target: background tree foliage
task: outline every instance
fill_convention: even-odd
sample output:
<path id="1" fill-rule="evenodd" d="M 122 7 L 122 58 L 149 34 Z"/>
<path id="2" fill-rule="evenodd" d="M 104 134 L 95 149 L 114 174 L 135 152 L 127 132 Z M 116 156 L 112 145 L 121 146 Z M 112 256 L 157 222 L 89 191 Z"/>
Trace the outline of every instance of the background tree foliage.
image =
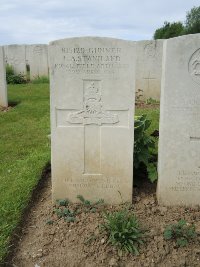
<path id="1" fill-rule="evenodd" d="M 185 30 L 186 34 L 189 34 L 200 33 L 200 6 L 198 7 L 194 7 L 189 11 L 191 12 L 187 12 L 185 26 Z"/>
<path id="2" fill-rule="evenodd" d="M 184 23 L 180 22 L 174 22 L 172 23 L 165 21 L 163 26 L 155 31 L 153 38 L 156 39 L 166 39 L 175 37 L 180 36 L 185 34 L 189 34 L 200 33 L 200 6 L 198 7 L 193 7 L 186 15 L 186 20 Z"/>
<path id="3" fill-rule="evenodd" d="M 163 27 L 160 28 L 155 31 L 154 35 L 154 39 L 166 39 L 179 36 L 183 34 L 184 34 L 184 27 L 182 23 L 183 22 L 174 22 L 172 23 L 165 21 Z"/>

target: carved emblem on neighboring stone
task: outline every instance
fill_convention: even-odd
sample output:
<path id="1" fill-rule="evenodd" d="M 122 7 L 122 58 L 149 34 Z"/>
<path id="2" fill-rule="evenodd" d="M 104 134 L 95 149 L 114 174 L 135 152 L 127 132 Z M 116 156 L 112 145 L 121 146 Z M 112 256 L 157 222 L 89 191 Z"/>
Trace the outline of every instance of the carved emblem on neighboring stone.
<path id="1" fill-rule="evenodd" d="M 156 42 L 154 41 L 150 41 L 145 45 L 144 50 L 145 54 L 149 57 L 155 57 L 156 51 Z"/>
<path id="2" fill-rule="evenodd" d="M 191 76 L 194 81 L 200 84 L 200 49 L 199 49 L 195 51 L 192 55 L 189 61 L 188 68 L 188 70 Z"/>
<path id="3" fill-rule="evenodd" d="M 38 45 L 34 47 L 33 50 L 34 54 L 36 54 L 41 55 L 42 53 L 42 47 Z"/>
<path id="4" fill-rule="evenodd" d="M 99 91 L 98 85 L 99 81 L 90 81 L 90 82 L 86 87 L 84 91 L 84 97 L 83 110 L 77 111 L 78 112 L 73 112 L 68 115 L 67 121 L 71 123 L 75 123 L 87 125 L 85 124 L 95 124 L 99 125 L 106 124 L 114 124 L 120 121 L 117 114 L 112 114 L 108 111 L 104 111 L 102 107 L 101 95 Z"/>

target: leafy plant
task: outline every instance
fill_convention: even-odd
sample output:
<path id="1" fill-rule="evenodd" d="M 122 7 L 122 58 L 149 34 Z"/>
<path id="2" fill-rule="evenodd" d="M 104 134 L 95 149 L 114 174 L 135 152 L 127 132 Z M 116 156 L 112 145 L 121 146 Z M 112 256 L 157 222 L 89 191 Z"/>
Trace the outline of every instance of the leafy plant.
<path id="1" fill-rule="evenodd" d="M 67 206 L 69 204 L 69 200 L 65 199 L 60 199 L 56 200 L 56 201 L 59 206 Z"/>
<path id="2" fill-rule="evenodd" d="M 41 76 L 39 77 L 40 76 L 37 77 L 33 80 L 32 81 L 33 84 L 48 83 L 49 83 L 49 77 L 45 76 Z"/>
<path id="3" fill-rule="evenodd" d="M 157 178 L 157 172 L 156 163 L 152 162 L 152 156 L 151 149 L 155 149 L 155 142 L 152 137 L 147 134 L 146 131 L 149 127 L 151 123 L 151 121 L 146 118 L 146 115 L 142 115 L 140 116 L 135 116 L 134 133 L 134 167 L 136 170 L 140 168 L 142 163 L 146 166 L 148 174 L 148 177 L 152 183 L 153 182 L 158 179 Z"/>
<path id="4" fill-rule="evenodd" d="M 60 218 L 64 217 L 63 218 L 67 221 L 69 222 L 71 221 L 75 221 L 75 212 L 74 212 L 67 208 L 59 207 L 61 208 L 56 208 L 54 211 L 56 215 Z"/>
<path id="5" fill-rule="evenodd" d="M 172 224 L 166 227 L 166 228 L 164 231 L 164 238 L 167 240 L 175 239 L 177 246 L 182 247 L 187 246 L 190 240 L 194 238 L 196 235 L 195 229 L 195 225 L 191 224 L 188 224 L 185 220 L 181 220 L 176 224 Z"/>
<path id="6" fill-rule="evenodd" d="M 24 75 L 22 74 L 16 74 L 15 75 L 14 70 L 12 66 L 7 64 L 6 67 L 6 80 L 8 84 L 23 84 L 27 82 L 27 80 L 26 80 Z"/>
<path id="7" fill-rule="evenodd" d="M 91 206 L 91 201 L 87 200 L 81 195 L 77 195 L 77 198 L 86 206 Z"/>
<path id="8" fill-rule="evenodd" d="M 135 215 L 126 209 L 122 210 L 111 213 L 105 213 L 104 220 L 105 220 L 103 224 L 102 223 L 102 228 L 107 232 L 108 240 L 112 245 L 117 247 L 120 253 L 126 252 L 131 253 L 137 255 L 139 254 L 139 245 L 144 243 L 143 242 L 143 234 L 142 230 L 141 230 L 137 219 Z"/>
<path id="9" fill-rule="evenodd" d="M 81 195 L 77 195 L 77 198 L 86 206 L 96 206 L 104 203 L 104 200 L 103 199 L 99 199 L 99 200 L 95 202 L 90 202 L 92 201 L 87 200 Z"/>
<path id="10" fill-rule="evenodd" d="M 65 221 L 70 222 L 74 222 L 75 220 L 75 218 L 76 212 L 71 210 L 68 208 L 69 202 L 69 200 L 65 199 L 60 199 L 56 201 L 58 205 L 58 206 L 59 207 L 55 208 L 54 213 L 60 218 L 62 218 L 63 217 Z"/>

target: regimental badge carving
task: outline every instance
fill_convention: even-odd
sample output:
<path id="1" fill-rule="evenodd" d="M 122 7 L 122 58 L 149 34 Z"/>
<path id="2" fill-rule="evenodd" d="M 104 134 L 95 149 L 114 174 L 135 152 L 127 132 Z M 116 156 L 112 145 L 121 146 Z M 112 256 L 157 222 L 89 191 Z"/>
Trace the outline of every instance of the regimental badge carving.
<path id="1" fill-rule="evenodd" d="M 194 52 L 191 57 L 189 61 L 188 68 L 188 70 L 192 78 L 196 83 L 200 84 L 200 48 Z"/>
<path id="2" fill-rule="evenodd" d="M 42 53 L 42 47 L 38 45 L 39 46 L 35 46 L 33 50 L 33 53 L 39 55 L 43 54 Z"/>
<path id="3" fill-rule="evenodd" d="M 119 119 L 117 114 L 111 114 L 110 112 L 103 110 L 100 89 L 100 81 L 90 81 L 86 80 L 83 82 L 84 92 L 84 98 L 83 109 L 79 111 L 70 113 L 68 116 L 67 121 L 71 123 L 81 124 L 85 125 L 92 124 L 102 125 L 103 124 L 114 124 L 119 122 Z"/>
<path id="4" fill-rule="evenodd" d="M 144 50 L 145 54 L 149 57 L 155 57 L 156 51 L 156 42 L 154 41 L 150 41 L 145 45 Z"/>

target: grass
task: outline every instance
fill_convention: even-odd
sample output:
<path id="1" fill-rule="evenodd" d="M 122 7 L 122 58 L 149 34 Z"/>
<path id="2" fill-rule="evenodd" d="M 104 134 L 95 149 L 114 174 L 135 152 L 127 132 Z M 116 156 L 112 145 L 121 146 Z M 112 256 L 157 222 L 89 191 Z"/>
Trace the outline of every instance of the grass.
<path id="1" fill-rule="evenodd" d="M 10 237 L 20 220 L 23 211 L 30 199 L 33 189 L 37 184 L 41 176 L 42 171 L 44 167 L 50 159 L 50 145 L 47 136 L 50 132 L 49 125 L 49 88 L 48 84 L 27 84 L 23 85 L 9 85 L 8 90 L 9 93 L 8 98 L 11 105 L 18 104 L 7 112 L 1 112 L 0 117 L 0 193 L 0 263 L 2 261 L 8 251 Z"/>
<path id="2" fill-rule="evenodd" d="M 42 77 L 37 77 L 31 81 L 33 84 L 50 83 L 49 82 L 49 77 L 45 76 L 40 76 Z"/>

